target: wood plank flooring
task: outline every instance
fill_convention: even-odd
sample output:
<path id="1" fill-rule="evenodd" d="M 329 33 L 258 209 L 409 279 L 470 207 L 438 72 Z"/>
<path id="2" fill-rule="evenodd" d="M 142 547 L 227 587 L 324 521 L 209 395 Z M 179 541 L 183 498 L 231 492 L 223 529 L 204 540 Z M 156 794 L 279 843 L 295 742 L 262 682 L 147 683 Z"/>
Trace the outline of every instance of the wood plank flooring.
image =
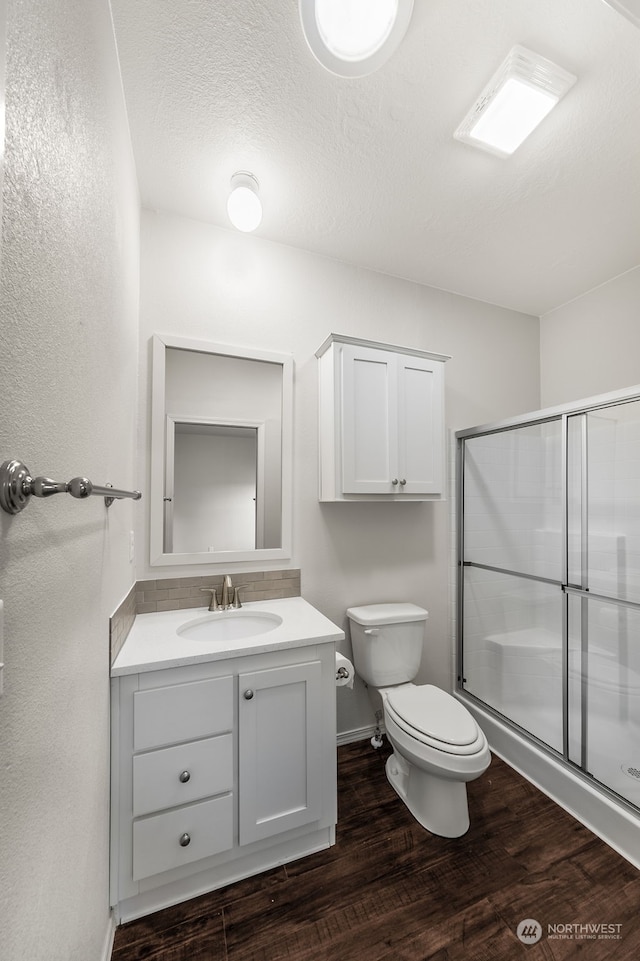
<path id="1" fill-rule="evenodd" d="M 630 961 L 640 957 L 640 873 L 495 756 L 486 775 L 468 785 L 471 826 L 464 838 L 449 840 L 430 835 L 416 823 L 387 782 L 383 767 L 389 747 L 374 751 L 366 740 L 338 750 L 339 820 L 335 847 L 127 924 L 117 929 L 112 961 L 425 961 L 555 961 L 578 958 L 588 961 Z M 515 934 L 519 923 L 531 917 L 543 927 L 538 943 L 522 943 Z M 575 925 L 620 925 L 618 940 L 604 939 Z"/>

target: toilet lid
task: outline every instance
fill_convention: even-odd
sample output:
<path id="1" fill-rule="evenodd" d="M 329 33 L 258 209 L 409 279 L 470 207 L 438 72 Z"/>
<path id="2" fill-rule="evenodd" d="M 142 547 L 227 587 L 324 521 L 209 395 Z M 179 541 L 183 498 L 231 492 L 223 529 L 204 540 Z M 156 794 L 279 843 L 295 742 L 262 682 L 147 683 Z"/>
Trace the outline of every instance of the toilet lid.
<path id="1" fill-rule="evenodd" d="M 398 623 L 425 621 L 428 617 L 428 611 L 412 603 L 389 602 L 350 608 L 346 612 L 349 619 L 363 626 L 381 626 Z"/>
<path id="2" fill-rule="evenodd" d="M 479 730 L 474 719 L 464 706 L 446 692 L 431 685 L 408 685 L 388 692 L 387 703 L 396 719 L 404 723 L 403 727 L 409 726 L 417 732 L 445 745 L 451 745 L 454 749 L 472 745 L 478 740 Z"/>

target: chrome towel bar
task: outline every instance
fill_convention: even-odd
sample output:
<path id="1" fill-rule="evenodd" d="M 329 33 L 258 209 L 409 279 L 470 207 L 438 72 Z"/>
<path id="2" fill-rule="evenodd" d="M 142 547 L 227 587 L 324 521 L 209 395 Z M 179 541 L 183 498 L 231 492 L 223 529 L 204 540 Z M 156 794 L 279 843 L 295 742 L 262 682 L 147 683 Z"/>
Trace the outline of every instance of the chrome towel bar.
<path id="1" fill-rule="evenodd" d="M 43 476 L 33 478 L 25 464 L 18 460 L 7 460 L 0 467 L 0 507 L 9 514 L 15 514 L 25 509 L 32 495 L 43 499 L 57 493 L 68 493 L 75 498 L 84 499 L 90 496 L 103 496 L 107 507 L 116 499 L 130 498 L 136 500 L 142 499 L 141 491 L 127 491 L 114 488 L 110 485 L 102 486 L 95 485 L 86 477 L 76 477 L 67 482 L 57 482 Z"/>

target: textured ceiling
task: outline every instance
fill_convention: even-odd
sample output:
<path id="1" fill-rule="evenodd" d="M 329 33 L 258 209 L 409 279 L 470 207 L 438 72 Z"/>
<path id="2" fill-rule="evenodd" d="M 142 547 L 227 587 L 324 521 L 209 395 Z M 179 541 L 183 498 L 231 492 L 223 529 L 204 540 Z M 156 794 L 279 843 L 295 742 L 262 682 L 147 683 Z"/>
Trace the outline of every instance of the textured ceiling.
<path id="1" fill-rule="evenodd" d="M 111 0 L 143 205 L 228 227 L 225 208 L 230 176 L 238 169 L 252 170 L 260 182 L 265 216 L 255 235 L 539 316 L 640 263 L 640 29 L 602 0 L 416 0 L 409 30 L 397 53 L 375 74 L 359 80 L 342 80 L 325 71 L 309 53 L 301 31 L 296 0 Z M 509 159 L 502 159 L 454 141 L 452 133 L 490 77 L 516 42 L 545 55 L 579 77 L 576 85 L 532 137 Z"/>

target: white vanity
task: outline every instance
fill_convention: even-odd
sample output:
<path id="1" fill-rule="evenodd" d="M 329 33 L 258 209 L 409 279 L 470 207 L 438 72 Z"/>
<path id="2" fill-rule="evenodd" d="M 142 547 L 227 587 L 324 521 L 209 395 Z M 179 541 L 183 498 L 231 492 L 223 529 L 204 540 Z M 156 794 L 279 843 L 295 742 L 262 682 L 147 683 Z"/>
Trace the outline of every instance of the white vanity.
<path id="1" fill-rule="evenodd" d="M 118 921 L 129 920 L 330 846 L 335 841 L 336 778 L 335 642 L 345 637 L 342 631 L 300 597 L 249 603 L 238 611 L 208 613 L 202 609 L 139 615 L 112 669 L 112 774 L 111 901 Z"/>

